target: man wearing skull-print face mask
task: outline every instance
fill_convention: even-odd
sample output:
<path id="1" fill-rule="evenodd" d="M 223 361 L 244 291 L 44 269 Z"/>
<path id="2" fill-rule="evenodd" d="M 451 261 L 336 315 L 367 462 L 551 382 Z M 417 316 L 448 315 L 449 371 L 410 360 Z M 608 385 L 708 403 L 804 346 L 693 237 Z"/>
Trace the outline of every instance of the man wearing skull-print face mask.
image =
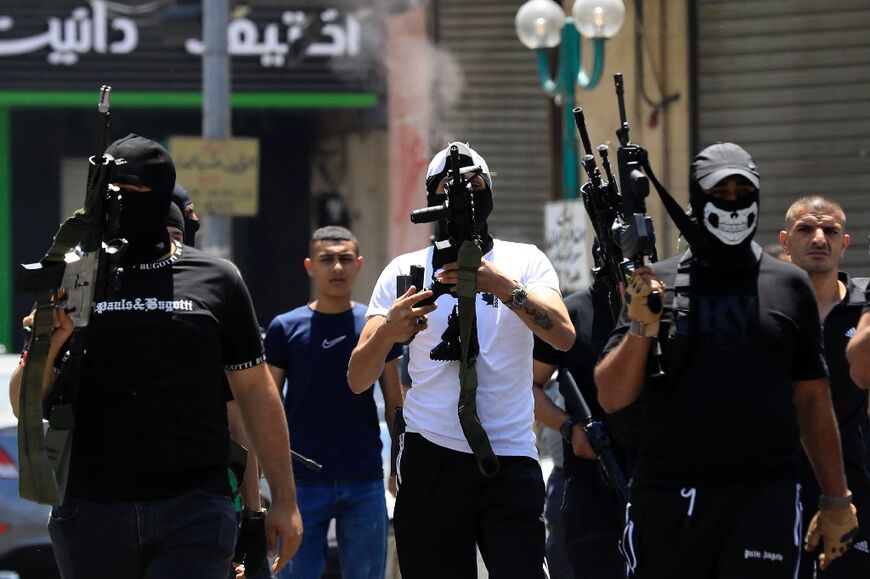
<path id="1" fill-rule="evenodd" d="M 545 578 L 544 485 L 532 430 L 534 407 L 532 376 L 533 334 L 563 352 L 573 344 L 574 330 L 561 297 L 556 273 L 544 254 L 536 246 L 492 239 L 486 221 L 493 206 L 492 179 L 485 160 L 466 144 L 454 143 L 458 148 L 460 167 L 448 167 L 450 146 L 434 155 L 427 172 L 427 199 L 430 207 L 444 202 L 448 170 L 476 166 L 480 168 L 466 187 L 475 209 L 475 233 L 479 236 L 483 255 L 478 269 L 474 311 L 479 354 L 476 367 L 478 379 L 476 396 L 479 419 L 499 463 L 498 471 L 485 475 L 478 465 L 459 419 L 460 384 L 458 360 L 433 359 L 429 354 L 439 343 L 456 298 L 441 294 L 433 305 L 417 305 L 434 293 L 412 287 L 397 299 L 397 275 L 408 275 L 411 265 L 426 266 L 424 278 L 455 287 L 460 275 L 451 223 L 440 223 L 434 247 L 396 257 L 381 274 L 369 305 L 366 322 L 348 367 L 348 383 L 356 392 L 368 388 L 382 372 L 387 355 L 396 342 L 406 342 L 411 336 L 409 371 L 413 384 L 405 400 L 404 417 L 408 427 L 399 436 L 399 454 L 396 465 L 398 489 L 394 523 L 401 574 L 409 579 L 475 578 L 477 546 L 492 577 Z"/>
<path id="2" fill-rule="evenodd" d="M 731 142 L 709 146 L 693 159 L 690 176 L 690 200 L 695 222 L 684 234 L 691 244 L 689 252 L 635 271 L 625 293 L 626 306 L 595 372 L 601 406 L 611 413 L 642 401 L 644 407 L 637 460 L 622 545 L 630 577 L 692 579 L 792 579 L 799 559 L 801 517 L 797 471 L 799 441 L 803 444 L 821 487 L 820 511 L 810 543 L 824 542 L 823 568 L 846 550 L 857 526 L 846 483 L 821 344 L 818 308 L 807 275 L 801 269 L 765 254 L 752 239 L 757 227 L 760 178 L 749 153 Z M 650 355 L 655 337 L 662 354 Z"/>
<path id="3" fill-rule="evenodd" d="M 227 378 L 240 410 L 251 442 L 270 483 L 274 501 L 268 514 L 255 513 L 264 522 L 271 548 L 280 549 L 278 565 L 283 567 L 298 547 L 302 529 L 294 492 L 289 442 L 280 399 L 264 363 L 262 343 L 248 292 L 234 265 L 170 240 L 166 222 L 176 172 L 168 152 L 155 142 L 133 134 L 112 143 L 105 152 L 117 163 L 117 174 L 108 192 L 110 238 L 127 240 L 107 296 L 94 304 L 80 380 L 74 394 L 75 427 L 66 495 L 63 504 L 53 507 L 48 527 L 61 575 L 70 578 L 97 576 L 122 579 L 207 577 L 224 579 L 230 574 L 237 524 L 227 476 L 228 434 L 224 382 Z M 63 310 L 56 310 L 48 360 L 54 360 L 73 331 L 71 319 Z M 48 396 L 54 387 L 54 377 L 46 372 L 42 395 Z M 21 384 L 14 375 L 10 390 L 15 392 Z"/>

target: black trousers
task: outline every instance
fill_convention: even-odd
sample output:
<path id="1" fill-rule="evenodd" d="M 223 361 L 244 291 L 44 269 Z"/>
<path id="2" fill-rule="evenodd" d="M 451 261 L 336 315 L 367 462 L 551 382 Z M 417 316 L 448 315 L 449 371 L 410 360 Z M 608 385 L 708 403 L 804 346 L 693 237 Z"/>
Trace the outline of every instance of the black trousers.
<path id="1" fill-rule="evenodd" d="M 563 519 L 566 550 L 575 579 L 624 579 L 626 575 L 626 566 L 618 546 L 623 533 L 625 505 L 617 492 L 602 478 L 595 461 L 584 461 L 580 466 L 570 469 L 566 482 L 561 510 Z"/>
<path id="2" fill-rule="evenodd" d="M 406 433 L 402 436 L 397 469 L 399 485 L 393 520 L 400 568 L 403 579 L 473 579 L 477 577 L 475 546 L 479 548 L 491 579 L 546 579 L 548 575 L 545 564 L 544 485 L 540 465 L 529 457 L 499 457 L 500 471 L 490 479 L 480 472 L 472 455 L 444 448 L 427 441 L 420 434 Z"/>
<path id="3" fill-rule="evenodd" d="M 629 569 L 629 577 L 643 579 L 794 579 L 797 569 L 799 551 L 802 547 L 800 505 L 795 481 L 717 484 L 703 486 L 655 489 L 643 488 L 633 489 L 631 504 L 626 508 L 626 524 L 622 546 Z"/>

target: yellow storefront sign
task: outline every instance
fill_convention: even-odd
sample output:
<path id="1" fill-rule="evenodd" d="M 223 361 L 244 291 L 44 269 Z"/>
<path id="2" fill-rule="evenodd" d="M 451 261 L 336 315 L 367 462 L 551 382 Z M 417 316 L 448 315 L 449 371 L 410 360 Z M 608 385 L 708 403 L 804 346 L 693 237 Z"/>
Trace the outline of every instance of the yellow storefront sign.
<path id="1" fill-rule="evenodd" d="M 215 140 L 192 137 L 171 137 L 169 141 L 170 149 L 176 168 L 177 181 L 186 188 L 193 200 L 198 213 L 228 216 L 255 216 L 258 211 L 259 183 L 259 141 L 253 138 L 234 138 L 223 140 Z"/>

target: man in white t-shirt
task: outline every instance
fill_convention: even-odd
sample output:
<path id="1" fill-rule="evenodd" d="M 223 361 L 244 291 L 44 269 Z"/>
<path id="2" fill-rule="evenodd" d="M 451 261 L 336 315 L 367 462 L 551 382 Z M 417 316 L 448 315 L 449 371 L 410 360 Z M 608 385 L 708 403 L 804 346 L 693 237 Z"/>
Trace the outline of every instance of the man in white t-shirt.
<path id="1" fill-rule="evenodd" d="M 535 246 L 492 239 L 487 230 L 486 220 L 493 207 L 490 173 L 484 160 L 465 144 L 452 143 L 459 147 L 460 167 L 475 166 L 480 168 L 467 185 L 475 207 L 475 232 L 481 241 L 483 257 L 477 273 L 476 330 L 479 353 L 477 360 L 477 415 L 498 460 L 498 472 L 490 476 L 484 475 L 463 432 L 458 413 L 460 386 L 458 361 L 432 361 L 429 352 L 439 344 L 456 300 L 454 294 L 439 295 L 433 305 L 419 305 L 434 293 L 412 287 L 397 299 L 397 275 L 407 275 L 412 265 L 425 266 L 424 279 L 454 286 L 458 281 L 455 240 L 395 258 L 382 273 L 373 292 L 364 329 L 349 364 L 348 384 L 369 384 L 376 379 L 393 344 L 411 339 L 409 371 L 413 384 L 404 404 L 405 432 L 399 435 L 397 470 L 399 486 L 394 521 L 401 573 L 410 579 L 476 577 L 476 545 L 492 577 L 547 578 L 544 560 L 544 487 L 532 429 L 534 409 L 532 374 L 533 333 L 561 351 L 571 347 L 575 334 L 560 294 L 556 273 L 545 255 Z M 430 207 L 444 203 L 450 170 L 449 146 L 434 157 L 426 174 L 427 201 Z"/>

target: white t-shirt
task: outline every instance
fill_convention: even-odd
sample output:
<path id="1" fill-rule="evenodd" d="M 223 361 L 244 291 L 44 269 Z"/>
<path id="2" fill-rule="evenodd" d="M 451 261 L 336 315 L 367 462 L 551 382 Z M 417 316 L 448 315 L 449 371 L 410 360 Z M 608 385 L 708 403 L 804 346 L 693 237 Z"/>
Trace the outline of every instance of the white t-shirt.
<path id="1" fill-rule="evenodd" d="M 480 349 L 476 367 L 478 375 L 477 412 L 496 455 L 537 457 L 533 430 L 534 402 L 532 387 L 532 365 L 533 335 L 517 315 L 493 296 L 479 293 L 476 302 L 477 332 Z M 431 442 L 450 449 L 470 453 L 470 448 L 461 428 L 458 416 L 459 363 L 430 360 L 429 352 L 440 342 L 448 317 L 457 301 L 453 295 L 441 295 L 437 301 L 438 308 L 429 315 L 428 329 L 418 333 L 410 345 L 409 373 L 414 383 L 405 400 L 404 413 L 407 431 L 419 433 Z M 544 253 L 533 245 L 494 240 L 493 250 L 482 256 L 529 290 L 544 287 L 559 293 L 558 276 Z M 383 271 L 374 290 L 366 316 L 385 315 L 396 298 L 396 276 L 409 273 L 411 265 L 425 266 L 424 280 L 428 287 L 432 279 L 432 247 L 397 257 Z"/>

